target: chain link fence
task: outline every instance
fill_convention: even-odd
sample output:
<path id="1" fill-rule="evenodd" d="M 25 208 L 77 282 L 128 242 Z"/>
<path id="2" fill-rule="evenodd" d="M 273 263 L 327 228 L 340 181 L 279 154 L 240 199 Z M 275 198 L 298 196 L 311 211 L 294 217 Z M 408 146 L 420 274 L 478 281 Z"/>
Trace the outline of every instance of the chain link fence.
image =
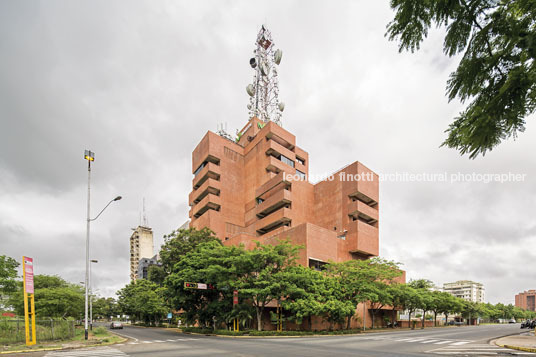
<path id="1" fill-rule="evenodd" d="M 36 320 L 36 337 L 37 341 L 58 340 L 73 338 L 75 335 L 75 321 L 67 320 L 39 319 L 41 320 Z M 24 319 L 0 319 L 0 344 L 7 344 L 12 343 L 25 342 L 25 323 Z"/>

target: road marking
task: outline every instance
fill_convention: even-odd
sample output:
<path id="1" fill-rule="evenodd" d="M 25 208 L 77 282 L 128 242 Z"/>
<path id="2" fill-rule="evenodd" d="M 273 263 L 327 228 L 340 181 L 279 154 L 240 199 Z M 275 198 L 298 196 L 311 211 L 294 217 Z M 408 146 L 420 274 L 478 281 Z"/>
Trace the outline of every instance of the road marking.
<path id="1" fill-rule="evenodd" d="M 141 343 L 147 343 L 145 344 L 149 343 L 153 343 L 153 341 L 141 341 Z"/>
<path id="2" fill-rule="evenodd" d="M 427 343 L 431 343 L 439 341 L 440 340 L 435 339 L 437 340 L 428 340 L 420 342 L 420 343 L 424 344 Z"/>
<path id="3" fill-rule="evenodd" d="M 459 341 L 461 342 L 457 342 L 450 344 L 453 346 L 463 345 L 469 343 L 469 341 Z"/>
<path id="4" fill-rule="evenodd" d="M 85 357 L 89 356 L 94 357 L 124 357 L 129 355 L 119 350 L 108 347 L 97 347 L 95 348 L 88 348 L 76 350 L 62 351 L 56 351 L 48 352 L 44 357 Z"/>
<path id="5" fill-rule="evenodd" d="M 159 340 L 154 340 L 153 342 L 157 343 L 161 343 L 165 341 Z"/>
<path id="6" fill-rule="evenodd" d="M 446 341 L 442 341 L 434 343 L 435 344 L 444 344 L 454 342 L 451 340 L 444 340 Z"/>
<path id="7" fill-rule="evenodd" d="M 173 339 L 169 339 L 165 341 L 172 342 L 177 341 Z"/>

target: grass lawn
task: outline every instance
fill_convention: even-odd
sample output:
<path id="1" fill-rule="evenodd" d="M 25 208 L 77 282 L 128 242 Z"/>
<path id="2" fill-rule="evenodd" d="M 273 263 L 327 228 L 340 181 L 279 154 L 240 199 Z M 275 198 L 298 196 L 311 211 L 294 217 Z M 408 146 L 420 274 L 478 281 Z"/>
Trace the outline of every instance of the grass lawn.
<path id="1" fill-rule="evenodd" d="M 87 342 L 84 338 L 84 327 L 77 327 L 75 331 L 75 337 L 71 339 L 41 342 L 37 339 L 37 344 L 31 346 L 27 346 L 23 343 L 5 345 L 0 348 L 0 353 L 5 352 L 12 352 L 24 350 L 56 349 L 67 348 L 73 348 L 91 346 L 105 345 L 112 344 L 124 341 L 124 338 L 114 334 L 104 327 L 95 327 L 89 334 Z"/>

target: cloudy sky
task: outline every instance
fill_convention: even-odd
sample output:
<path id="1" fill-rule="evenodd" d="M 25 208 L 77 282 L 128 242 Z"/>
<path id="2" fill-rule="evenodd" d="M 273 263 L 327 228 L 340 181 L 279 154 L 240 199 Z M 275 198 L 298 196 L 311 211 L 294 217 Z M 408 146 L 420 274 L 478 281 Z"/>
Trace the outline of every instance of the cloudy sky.
<path id="1" fill-rule="evenodd" d="M 92 217 L 114 196 L 123 195 L 91 227 L 91 256 L 100 262 L 94 269 L 94 285 L 101 295 L 111 296 L 129 280 L 129 239 L 132 227 L 138 226 L 144 197 L 149 225 L 154 228 L 156 248 L 162 243 L 162 237 L 186 221 L 188 214 L 187 198 L 191 185 L 191 152 L 207 130 L 215 130 L 218 123 L 226 123 L 231 134 L 246 123 L 248 98 L 245 89 L 253 74 L 248 64 L 260 25 L 265 23 L 272 32 L 276 44 L 284 53 L 280 69 L 280 97 L 286 104 L 282 125 L 296 135 L 298 145 L 310 153 L 310 174 L 327 174 L 357 159 L 380 174 L 447 174 L 447 182 L 418 182 L 385 180 L 380 187 L 380 255 L 403 263 L 408 278 L 429 278 L 438 285 L 463 278 L 484 283 L 488 302 L 513 303 L 516 292 L 535 288 L 533 266 L 536 256 L 536 170 L 534 118 L 529 118 L 526 132 L 483 157 L 472 161 L 453 150 L 439 147 L 446 134 L 442 133 L 464 105 L 445 99 L 446 79 L 459 60 L 442 55 L 442 31 L 433 31 L 418 53 L 398 53 L 397 45 L 384 37 L 386 25 L 393 16 L 387 1 L 85 1 L 0 1 L 0 255 L 34 257 L 36 273 L 58 274 L 72 282 L 84 281 L 87 163 L 83 158 L 84 149 L 92 149 L 97 157 L 92 168 Z M 523 182 L 451 182 L 449 175 L 503 173 L 526 174 Z"/>

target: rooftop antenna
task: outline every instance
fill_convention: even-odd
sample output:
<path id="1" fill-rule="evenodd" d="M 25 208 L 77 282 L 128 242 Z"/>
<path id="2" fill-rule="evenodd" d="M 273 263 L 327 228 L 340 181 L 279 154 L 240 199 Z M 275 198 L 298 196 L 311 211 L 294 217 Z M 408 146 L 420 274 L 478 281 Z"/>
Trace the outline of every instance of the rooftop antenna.
<path id="1" fill-rule="evenodd" d="M 282 127 L 281 119 L 282 113 L 285 107 L 284 103 L 279 101 L 278 68 L 282 58 L 282 51 L 274 48 L 274 43 L 270 31 L 263 24 L 257 36 L 255 45 L 254 56 L 248 61 L 254 71 L 253 82 L 246 87 L 246 91 L 250 97 L 248 107 L 250 118 L 255 117 L 260 119 L 264 122 L 272 121 Z"/>
<path id="2" fill-rule="evenodd" d="M 143 225 L 144 227 L 148 227 L 148 221 L 146 216 L 145 203 L 145 198 L 143 198 Z"/>
<path id="3" fill-rule="evenodd" d="M 230 140 L 230 141 L 234 142 L 233 138 L 227 131 L 227 123 L 220 123 L 218 124 L 217 125 L 217 134 L 221 136 L 226 139 Z"/>

